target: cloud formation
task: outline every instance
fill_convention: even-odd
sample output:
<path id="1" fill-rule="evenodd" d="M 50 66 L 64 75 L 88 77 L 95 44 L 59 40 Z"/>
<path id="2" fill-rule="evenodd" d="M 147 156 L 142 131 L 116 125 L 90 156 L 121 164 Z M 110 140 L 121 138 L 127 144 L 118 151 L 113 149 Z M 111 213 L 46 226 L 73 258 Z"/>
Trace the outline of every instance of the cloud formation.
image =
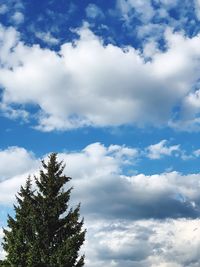
<path id="1" fill-rule="evenodd" d="M 23 13 L 22 13 L 18 11 L 14 13 L 12 17 L 13 22 L 18 25 L 19 24 L 23 23 L 24 21 L 24 17 Z"/>
<path id="2" fill-rule="evenodd" d="M 59 53 L 46 49 L 42 49 L 38 45 L 28 46 L 21 42 L 19 33 L 15 29 L 1 26 L 0 37 L 2 41 L 0 57 L 1 63 L 0 74 L 0 82 L 2 90 L 2 107 L 13 110 L 13 114 L 20 111 L 27 112 L 26 105 L 33 105 L 39 108 L 36 117 L 38 121 L 36 128 L 43 131 L 64 130 L 87 126 L 101 127 L 108 126 L 116 126 L 125 124 L 141 126 L 150 125 L 159 126 L 169 126 L 182 128 L 189 123 L 198 129 L 198 107 L 195 101 L 187 100 L 196 98 L 198 93 L 192 93 L 192 89 L 199 78 L 199 59 L 200 55 L 199 42 L 199 36 L 188 38 L 179 33 L 174 33 L 170 30 L 166 31 L 167 50 L 164 52 L 155 50 L 151 61 L 145 62 L 144 58 L 141 53 L 132 47 L 127 47 L 126 51 L 112 44 L 104 45 L 102 40 L 96 36 L 85 26 L 77 31 L 81 38 L 71 43 L 66 43 L 62 45 Z M 190 105 L 190 118 L 184 116 L 184 112 Z M 181 112 L 172 112 L 179 103 Z M 18 106 L 18 110 L 14 109 L 13 105 Z"/>
<path id="3" fill-rule="evenodd" d="M 104 17 L 104 13 L 103 12 L 97 5 L 93 4 L 89 4 L 86 8 L 86 16 L 91 19 L 95 19 L 102 18 Z"/>
<path id="4" fill-rule="evenodd" d="M 200 246 L 199 238 L 200 230 L 199 226 L 200 220 L 192 220 L 180 219 L 178 220 L 167 220 L 163 221 L 151 220 L 143 220 L 135 222 L 120 221 L 107 223 L 106 221 L 92 223 L 89 228 L 89 240 L 86 245 L 86 255 L 90 255 L 89 259 L 86 257 L 86 266 L 89 267 L 95 266 L 99 267 L 103 265 L 110 267 L 116 266 L 139 267 L 189 267 L 198 267 L 200 263 L 198 250 Z M 94 246 L 90 246 L 90 241 Z"/>
<path id="5" fill-rule="evenodd" d="M 38 162 L 32 153 L 23 148 L 17 147 L 10 147 L 4 150 L 0 150 L 0 181 L 2 181 L 10 178 L 19 174 L 22 174 L 33 169 L 37 166 Z"/>
<path id="6" fill-rule="evenodd" d="M 139 174 L 131 176 L 126 175 L 124 168 L 128 165 L 130 169 L 130 163 L 134 168 L 138 155 L 138 149 L 115 145 L 111 145 L 107 147 L 99 143 L 93 143 L 84 148 L 82 151 L 69 153 L 65 152 L 58 154 L 59 158 L 67 163 L 66 174 L 74 178 L 71 183 L 75 188 L 73 202 L 81 201 L 83 203 L 82 208 L 84 213 L 89 217 L 94 217 L 116 219 L 123 219 L 131 220 L 149 218 L 173 218 L 186 217 L 197 218 L 199 211 L 200 197 L 198 193 L 199 189 L 199 174 L 193 174 L 183 175 L 177 172 L 173 172 L 151 175 Z M 34 174 L 38 172 L 39 161 L 29 152 L 22 148 L 11 148 L 1 152 L 0 156 L 2 159 L 2 175 L 3 179 L 0 190 L 0 203 L 6 203 L 7 202 L 12 203 L 14 195 L 22 183 L 28 175 L 27 173 Z M 8 166 L 9 162 L 14 162 L 15 157 L 18 160 L 10 172 L 4 171 L 3 166 Z M 7 196 L 5 201 L 4 196 L 7 192 L 6 188 L 10 188 L 10 195 Z M 13 195 L 9 202 L 8 200 L 11 195 Z"/>
<path id="7" fill-rule="evenodd" d="M 141 19 L 144 23 L 148 23 L 153 17 L 155 15 L 155 11 L 151 3 L 151 0 L 144 1 L 138 0 L 127 0 L 129 1 L 122 0 L 118 0 L 117 2 L 117 6 L 121 12 L 124 19 L 127 23 L 130 23 L 130 21 L 132 18 L 133 14 Z M 137 14 L 134 14 L 135 13 Z"/>
<path id="8" fill-rule="evenodd" d="M 159 159 L 164 156 L 168 156 L 172 155 L 172 153 L 176 152 L 180 152 L 180 147 L 179 145 L 175 145 L 169 146 L 167 144 L 167 140 L 162 140 L 158 143 L 153 145 L 151 145 L 146 149 L 147 151 L 147 157 L 151 159 Z"/>
<path id="9" fill-rule="evenodd" d="M 131 164 L 133 168 L 139 154 L 137 148 L 115 145 L 106 146 L 100 143 L 92 143 L 80 151 L 72 152 L 63 152 L 58 154 L 59 159 L 67 163 L 65 173 L 73 178 L 70 184 L 74 186 L 72 193 L 72 205 L 81 202 L 81 213 L 85 218 L 85 222 L 87 229 L 87 241 L 83 249 L 86 253 L 86 267 L 105 265 L 109 267 L 116 266 L 164 267 L 168 266 L 172 267 L 182 266 L 197 267 L 199 263 L 198 253 L 199 245 L 198 232 L 200 199 L 199 190 L 199 184 L 200 174 L 193 174 L 185 175 L 175 172 L 148 175 L 140 174 L 129 176 L 124 174 L 124 167 Z M 39 166 L 39 161 L 32 153 L 23 148 L 15 147 L 0 151 L 1 173 L 5 177 L 0 184 L 0 205 L 11 206 L 14 201 L 14 196 L 29 175 L 38 174 Z M 3 166 L 7 166 L 16 159 L 19 160 L 20 164 L 13 165 L 10 173 L 3 172 Z"/>
<path id="10" fill-rule="evenodd" d="M 59 152 L 58 157 L 66 163 L 66 174 L 72 177 L 70 184 L 74 187 L 71 197 L 72 205 L 81 202 L 81 213 L 84 217 L 87 230 L 87 240 L 83 249 L 86 253 L 86 267 L 122 267 L 199 267 L 200 205 L 200 173 L 194 173 L 193 169 L 198 169 L 197 163 L 200 152 L 198 145 L 198 134 L 178 133 L 168 128 L 193 132 L 200 130 L 200 85 L 199 81 L 200 65 L 200 37 L 199 33 L 200 1 L 174 0 L 130 0 L 104 1 L 77 4 L 76 1 L 63 1 L 62 5 L 58 5 L 56 1 L 43 1 L 38 10 L 34 8 L 34 3 L 30 1 L 25 4 L 20 0 L 2 0 L 0 6 L 0 16 L 4 25 L 0 25 L 0 116 L 24 122 L 40 131 L 65 131 L 88 126 L 86 139 L 78 141 L 76 145 L 80 150 Z M 0 149 L 0 185 L 1 227 L 5 222 L 5 214 L 12 211 L 15 195 L 28 176 L 38 175 L 40 164 L 39 159 L 31 151 L 32 143 L 25 148 L 16 146 Z M 101 135 L 102 131 L 91 130 L 92 127 L 123 131 L 122 137 L 111 139 L 136 144 L 140 147 L 128 147 L 124 145 L 109 144 L 108 133 Z M 17 124 L 3 119 L 3 126 L 11 125 L 12 131 L 6 134 L 6 141 L 20 137 Z M 82 144 L 89 140 L 94 132 L 107 144 L 93 143 L 83 148 Z M 37 133 L 38 146 L 43 141 L 44 133 Z M 48 134 L 47 145 L 56 136 Z M 83 131 L 76 131 L 75 137 L 81 135 Z M 171 171 L 177 168 L 185 173 Z M 4 252 L 0 249 L 0 257 L 4 257 Z M 171 140 L 165 140 L 171 134 Z M 0 240 L 3 233 L 0 229 Z M 23 132 L 27 125 L 23 125 Z"/>

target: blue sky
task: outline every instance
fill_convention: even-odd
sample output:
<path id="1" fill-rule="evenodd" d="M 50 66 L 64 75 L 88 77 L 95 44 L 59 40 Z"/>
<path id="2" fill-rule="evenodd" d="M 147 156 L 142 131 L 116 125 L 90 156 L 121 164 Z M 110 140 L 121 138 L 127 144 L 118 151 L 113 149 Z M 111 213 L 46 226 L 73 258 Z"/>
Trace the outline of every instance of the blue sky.
<path id="1" fill-rule="evenodd" d="M 200 151 L 199 135 L 200 130 L 200 0 L 122 0 L 98 1 L 58 0 L 44 1 L 0 0 L 0 178 L 0 200 L 1 210 L 0 225 L 5 226 L 7 212 L 11 213 L 14 196 L 29 174 L 38 173 L 41 159 L 54 151 L 67 163 L 66 173 L 73 177 L 72 182 L 75 188 L 72 203 L 81 201 L 88 232 L 87 241 L 84 248 L 86 255 L 86 267 L 96 266 L 155 267 L 197 267 L 200 263 L 197 252 L 200 244 L 199 235 L 200 175 L 199 169 Z M 1 250 L 2 258 L 5 253 Z"/>

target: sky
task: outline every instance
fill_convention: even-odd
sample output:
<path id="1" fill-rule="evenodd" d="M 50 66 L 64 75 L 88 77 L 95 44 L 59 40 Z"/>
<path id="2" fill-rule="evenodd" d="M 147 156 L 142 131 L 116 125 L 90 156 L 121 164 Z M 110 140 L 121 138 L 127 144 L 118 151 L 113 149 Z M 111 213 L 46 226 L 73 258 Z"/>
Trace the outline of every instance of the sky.
<path id="1" fill-rule="evenodd" d="M 50 152 L 58 152 L 58 158 L 66 163 L 66 174 L 72 177 L 70 184 L 74 187 L 71 198 L 71 206 L 81 202 L 81 214 L 84 218 L 87 231 L 86 241 L 82 250 L 86 255 L 86 267 L 199 267 L 200 233 L 200 48 L 200 0 L 95 0 L 41 0 L 28 1 L 20 0 L 0 0 L 0 239 L 3 235 L 2 228 L 6 226 L 7 214 L 13 214 L 15 195 L 29 174 L 36 175 L 41 167 L 41 159 L 46 158 Z M 5 253 L 1 247 L 0 258 L 4 257 Z"/>

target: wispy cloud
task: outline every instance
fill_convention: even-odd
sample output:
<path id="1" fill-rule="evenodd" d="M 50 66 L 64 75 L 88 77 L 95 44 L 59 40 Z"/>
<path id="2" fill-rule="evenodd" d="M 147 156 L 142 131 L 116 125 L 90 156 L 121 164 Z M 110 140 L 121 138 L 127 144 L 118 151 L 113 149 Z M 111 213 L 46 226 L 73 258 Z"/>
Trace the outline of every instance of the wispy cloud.
<path id="1" fill-rule="evenodd" d="M 24 17 L 23 13 L 22 13 L 18 11 L 16 12 L 15 12 L 11 18 L 15 24 L 18 24 L 16 25 L 23 23 L 24 21 Z"/>
<path id="2" fill-rule="evenodd" d="M 146 149 L 147 153 L 147 157 L 149 157 L 151 159 L 159 159 L 164 156 L 170 156 L 176 152 L 180 153 L 180 146 L 178 145 L 170 145 L 172 146 L 167 145 L 167 140 L 163 140 L 159 142 L 159 143 L 151 145 Z"/>

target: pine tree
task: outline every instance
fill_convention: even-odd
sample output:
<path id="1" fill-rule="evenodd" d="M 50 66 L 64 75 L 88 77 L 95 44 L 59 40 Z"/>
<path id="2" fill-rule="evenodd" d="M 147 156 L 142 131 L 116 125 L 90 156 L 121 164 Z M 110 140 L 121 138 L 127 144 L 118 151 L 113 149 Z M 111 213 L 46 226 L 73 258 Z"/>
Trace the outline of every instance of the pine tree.
<path id="1" fill-rule="evenodd" d="M 14 204 L 15 215 L 15 219 L 8 215 L 8 226 L 9 230 L 4 229 L 4 241 L 3 246 L 5 250 L 8 254 L 7 256 L 7 260 L 5 261 L 3 266 L 9 263 L 11 266 L 28 267 L 27 257 L 29 252 L 29 248 L 31 244 L 32 230 L 31 219 L 32 209 L 32 205 L 31 205 L 33 193 L 31 189 L 31 182 L 30 177 L 27 180 L 25 187 L 21 187 L 19 194 L 18 192 L 17 200 L 18 204 L 16 207 Z"/>
<path id="2" fill-rule="evenodd" d="M 52 153 L 49 157 L 49 161 L 46 163 L 42 161 L 43 168 L 40 172 L 39 178 L 35 177 L 36 185 L 36 192 L 32 192 L 30 180 L 28 180 L 25 188 L 21 188 L 18 199 L 18 206 L 15 207 L 16 215 L 15 219 L 9 216 L 8 221 L 9 230 L 4 230 L 5 235 L 4 242 L 4 248 L 8 254 L 6 261 L 11 265 L 9 266 L 18 267 L 82 267 L 84 264 L 84 256 L 79 257 L 79 251 L 85 239 L 85 230 L 82 230 L 84 221 L 79 219 L 80 204 L 74 209 L 69 209 L 69 201 L 72 188 L 65 190 L 65 185 L 71 178 L 63 174 L 65 166 L 62 162 L 58 162 L 56 153 Z"/>

